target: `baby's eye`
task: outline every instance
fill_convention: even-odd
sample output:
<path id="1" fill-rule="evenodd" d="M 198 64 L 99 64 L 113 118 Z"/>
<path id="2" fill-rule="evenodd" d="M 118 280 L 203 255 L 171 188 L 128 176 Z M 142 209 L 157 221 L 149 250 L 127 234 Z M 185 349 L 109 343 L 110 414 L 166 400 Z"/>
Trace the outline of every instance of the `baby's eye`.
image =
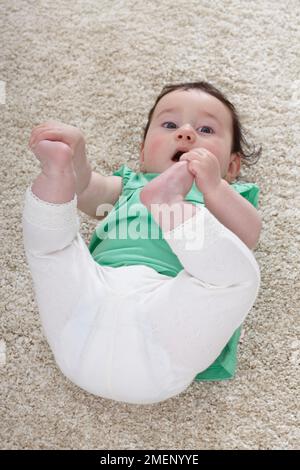
<path id="1" fill-rule="evenodd" d="M 165 121 L 162 125 L 163 127 L 171 129 L 169 128 L 176 128 L 176 124 L 174 122 L 168 121 L 166 123 Z M 165 125 L 169 125 L 170 124 L 173 126 L 171 127 Z"/>
<path id="2" fill-rule="evenodd" d="M 211 127 L 207 126 L 202 126 L 198 128 L 200 129 L 204 129 L 204 131 L 202 132 L 207 133 L 214 133 L 213 129 Z"/>

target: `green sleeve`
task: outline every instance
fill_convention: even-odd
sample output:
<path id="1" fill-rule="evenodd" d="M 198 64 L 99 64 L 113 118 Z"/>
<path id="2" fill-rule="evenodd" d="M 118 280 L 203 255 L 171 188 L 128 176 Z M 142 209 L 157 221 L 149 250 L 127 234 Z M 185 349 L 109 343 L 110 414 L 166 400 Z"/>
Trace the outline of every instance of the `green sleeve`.
<path id="1" fill-rule="evenodd" d="M 126 165 L 122 165 L 120 168 L 113 173 L 114 176 L 118 176 L 122 177 L 122 182 L 123 188 L 125 187 L 130 178 L 133 173 L 133 170 L 132 170 L 128 167 Z"/>
<path id="2" fill-rule="evenodd" d="M 260 190 L 257 184 L 253 183 L 245 183 L 239 182 L 233 184 L 232 187 L 245 198 L 255 207 L 257 208 L 258 206 L 259 194 Z"/>

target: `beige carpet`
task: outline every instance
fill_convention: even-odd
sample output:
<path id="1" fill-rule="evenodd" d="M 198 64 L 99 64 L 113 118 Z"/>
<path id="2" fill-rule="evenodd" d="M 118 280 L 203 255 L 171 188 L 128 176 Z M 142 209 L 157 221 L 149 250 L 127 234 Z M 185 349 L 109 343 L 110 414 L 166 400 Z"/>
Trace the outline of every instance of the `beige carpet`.
<path id="1" fill-rule="evenodd" d="M 1 379 L 0 440 L 2 449 L 140 449 L 296 449 L 299 445 L 299 381 L 300 337 L 299 333 L 300 149 L 299 108 L 300 102 L 299 19 L 300 9 L 298 0 L 247 1 L 243 0 L 122 0 L 3 0 L 0 5 L 1 20 L 0 31 L 1 57 L 0 89 L 1 131 L 1 294 L 0 369 Z M 56 367 L 42 332 L 22 244 L 21 215 L 25 189 L 40 171 L 37 162 L 26 146 L 31 128 L 49 118 L 79 126 L 85 132 L 92 167 L 108 175 L 123 162 L 135 169 L 142 130 L 154 99 L 165 83 L 206 79 L 220 87 L 236 104 L 252 141 L 263 144 L 264 152 L 259 164 L 242 171 L 242 180 L 257 182 L 261 188 L 260 209 L 264 221 L 263 230 L 256 254 L 263 275 L 260 294 L 245 324 L 245 335 L 239 349 L 239 361 L 236 379 L 226 382 L 194 383 L 184 394 L 157 405 L 141 406 L 121 404 L 89 395 L 65 379 Z M 81 232 L 87 242 L 97 222 L 81 214 Z"/>

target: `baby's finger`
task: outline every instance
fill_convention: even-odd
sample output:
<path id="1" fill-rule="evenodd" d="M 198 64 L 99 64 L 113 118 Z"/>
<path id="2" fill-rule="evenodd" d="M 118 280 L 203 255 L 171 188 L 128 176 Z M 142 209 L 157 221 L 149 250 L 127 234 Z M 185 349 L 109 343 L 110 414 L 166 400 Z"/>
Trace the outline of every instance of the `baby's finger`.
<path id="1" fill-rule="evenodd" d="M 34 147 L 36 145 L 42 140 L 48 140 L 59 141 L 61 140 L 62 132 L 58 129 L 47 129 L 47 128 L 41 130 L 33 136 L 30 147 Z"/>
<path id="2" fill-rule="evenodd" d="M 42 130 L 46 128 L 44 123 L 37 126 L 32 129 L 29 141 L 29 147 L 31 147 L 33 142 L 33 141 L 39 133 Z"/>
<path id="3" fill-rule="evenodd" d="M 31 147 L 33 142 L 42 131 L 46 130 L 50 130 L 59 129 L 62 125 L 63 124 L 59 122 L 54 120 L 47 120 L 49 121 L 44 121 L 44 122 L 36 126 L 32 129 L 31 134 L 29 141 L 29 147 Z"/>
<path id="4" fill-rule="evenodd" d="M 194 159 L 189 162 L 188 170 L 195 176 L 201 172 L 202 167 L 200 162 Z"/>
<path id="5" fill-rule="evenodd" d="M 53 120 L 49 119 L 50 120 L 44 121 L 38 125 L 34 127 L 34 129 L 38 129 L 48 127 L 57 127 L 63 124 L 58 121 Z"/>
<path id="6" fill-rule="evenodd" d="M 196 160 L 200 160 L 204 157 L 201 156 L 204 154 L 199 153 L 194 150 L 189 152 L 188 152 L 180 157 L 180 161 L 186 160 L 189 161 Z"/>
<path id="7" fill-rule="evenodd" d="M 188 153 L 184 154 L 180 157 L 179 161 L 180 160 L 181 161 L 188 161 L 188 162 L 195 158 L 192 154 Z"/>

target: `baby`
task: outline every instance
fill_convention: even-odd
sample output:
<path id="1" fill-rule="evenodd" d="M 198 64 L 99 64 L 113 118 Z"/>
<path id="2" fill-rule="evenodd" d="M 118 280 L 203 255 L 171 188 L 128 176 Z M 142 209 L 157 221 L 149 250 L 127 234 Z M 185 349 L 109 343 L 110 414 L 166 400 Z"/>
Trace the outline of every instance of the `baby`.
<path id="1" fill-rule="evenodd" d="M 32 277 L 44 331 L 59 367 L 71 381 L 91 393 L 107 398 L 128 403 L 149 404 L 165 400 L 182 392 L 193 382 L 196 374 L 207 369 L 218 357 L 255 302 L 260 284 L 259 268 L 252 252 L 258 241 L 261 229 L 261 218 L 236 181 L 242 162 L 249 157 L 242 147 L 245 142 L 235 108 L 214 86 L 204 81 L 168 86 L 163 89 L 150 112 L 140 152 L 141 172 L 135 173 L 125 165 L 111 176 L 104 176 L 93 171 L 86 157 L 84 136 L 77 128 L 54 121 L 45 122 L 32 130 L 29 146 L 41 164 L 41 172 L 26 192 L 23 219 L 24 246 Z M 100 221 L 88 249 L 80 234 L 77 208 Z"/>

